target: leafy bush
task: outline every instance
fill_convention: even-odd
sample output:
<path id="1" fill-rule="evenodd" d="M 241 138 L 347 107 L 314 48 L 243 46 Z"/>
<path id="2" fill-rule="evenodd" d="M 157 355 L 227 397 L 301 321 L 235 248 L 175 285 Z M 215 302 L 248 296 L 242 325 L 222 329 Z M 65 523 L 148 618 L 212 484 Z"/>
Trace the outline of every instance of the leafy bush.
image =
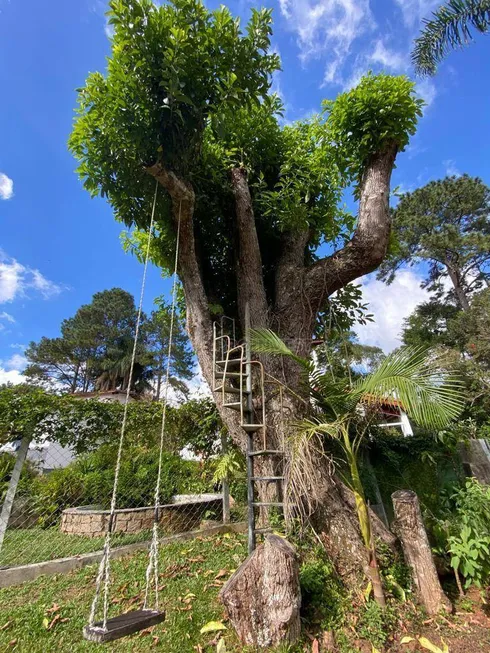
<path id="1" fill-rule="evenodd" d="M 31 492 L 34 499 L 42 509 L 43 519 L 42 525 L 47 526 L 52 525 L 59 517 L 65 508 L 83 505 L 96 505 L 107 509 L 110 504 L 114 480 L 117 449 L 112 445 L 104 445 L 97 450 L 85 455 L 63 469 L 56 469 L 47 475 L 38 477 L 34 480 Z M 158 471 L 158 450 L 154 448 L 133 447 L 124 453 L 120 471 L 118 490 L 118 508 L 126 508 L 153 505 L 154 492 Z M 161 503 L 167 503 L 175 493 L 200 493 L 211 488 L 212 469 L 195 462 L 182 460 L 179 456 L 164 451 L 162 460 L 161 491 Z"/>
<path id="2" fill-rule="evenodd" d="M 446 502 L 444 518 L 432 518 L 432 530 L 437 540 L 436 552 L 447 556 L 454 571 L 461 574 L 465 580 L 465 588 L 473 584 L 480 588 L 490 580 L 490 487 L 481 485 L 476 479 L 468 479 L 464 487 L 458 489 Z"/>
<path id="3" fill-rule="evenodd" d="M 336 629 L 342 626 L 350 603 L 348 596 L 331 563 L 327 558 L 324 550 L 317 547 L 303 562 L 300 571 L 300 581 L 302 600 L 302 609 L 305 619 L 310 623 L 319 625 L 324 630 Z"/>

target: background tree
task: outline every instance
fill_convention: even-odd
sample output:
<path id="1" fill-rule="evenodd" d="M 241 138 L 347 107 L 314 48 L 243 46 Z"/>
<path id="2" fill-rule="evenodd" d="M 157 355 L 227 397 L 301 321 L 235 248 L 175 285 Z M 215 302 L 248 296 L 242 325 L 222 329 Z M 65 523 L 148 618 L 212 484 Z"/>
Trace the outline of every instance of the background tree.
<path id="1" fill-rule="evenodd" d="M 424 26 L 419 36 L 415 41 L 415 46 L 411 56 L 417 73 L 425 75 L 434 75 L 437 69 L 437 65 L 451 50 L 461 48 L 473 41 L 472 34 L 472 27 L 475 32 L 486 33 L 490 27 L 490 0 L 450 0 L 433 13 L 431 19 L 424 19 Z"/>
<path id="2" fill-rule="evenodd" d="M 490 189 L 479 179 L 464 175 L 460 177 L 447 177 L 443 180 L 432 182 L 410 193 L 403 194 L 397 206 L 392 212 L 394 233 L 391 251 L 381 267 L 379 277 L 390 284 L 398 271 L 404 264 L 414 265 L 427 261 L 429 268 L 422 286 L 436 293 L 436 297 L 454 298 L 456 302 L 463 310 L 468 310 L 470 294 L 488 283 L 490 278 Z M 444 285 L 446 279 L 450 280 L 453 289 L 448 293 Z"/>
<path id="3" fill-rule="evenodd" d="M 31 342 L 26 351 L 26 357 L 29 363 L 24 373 L 32 381 L 70 392 L 98 390 L 126 389 L 130 383 L 132 391 L 140 394 L 153 389 L 153 379 L 157 379 L 155 397 L 158 397 L 167 356 L 170 319 L 170 307 L 164 303 L 148 319 L 143 313 L 141 335 L 138 341 L 133 377 L 130 381 L 129 376 L 136 324 L 137 312 L 133 296 L 122 289 L 115 288 L 94 294 L 91 304 L 83 305 L 72 318 L 62 321 L 60 338 L 43 338 L 37 343 Z M 184 381 L 193 377 L 193 358 L 188 345 L 188 340 L 177 317 L 174 326 L 174 342 L 171 375 L 172 384 L 181 390 L 185 389 Z"/>
<path id="4" fill-rule="evenodd" d="M 322 114 L 293 125 L 281 126 L 279 99 L 268 96 L 272 73 L 279 68 L 279 56 L 270 52 L 271 12 L 254 10 L 244 32 L 225 6 L 211 13 L 197 0 L 177 0 L 157 6 L 149 0 L 119 0 L 110 3 L 109 20 L 115 30 L 106 74 L 92 73 L 80 93 L 78 114 L 70 141 L 71 150 L 80 162 L 79 172 L 89 193 L 107 196 L 117 218 L 129 226 L 147 230 L 156 181 L 159 185 L 153 260 L 165 270 L 172 267 L 177 227 L 180 223 L 179 275 L 184 291 L 188 332 L 206 380 L 212 382 L 212 320 L 222 312 L 236 319 L 238 338 L 245 333 L 245 313 L 248 305 L 252 327 L 273 327 L 300 356 L 309 357 L 318 314 L 324 309 L 329 296 L 358 277 L 375 269 L 386 254 L 390 229 L 388 202 L 391 173 L 397 153 L 405 148 L 420 113 L 421 102 L 414 98 L 412 83 L 404 77 L 366 76 L 357 88 L 325 104 Z M 366 553 L 350 507 L 328 470 L 319 463 L 318 478 L 322 509 L 318 511 L 319 530 L 324 531 L 334 557 L 347 546 L 359 562 Z M 271 449 L 282 441 L 282 409 L 292 417 L 301 417 L 307 404 L 289 395 L 284 406 L 275 392 L 268 387 L 266 411 Z M 294 360 L 282 363 L 264 355 L 265 371 L 299 389 L 300 371 Z M 218 409 L 235 443 L 244 448 L 245 436 L 236 413 L 223 409 L 217 396 Z M 337 208 L 343 189 L 356 184 L 359 209 L 357 220 Z M 320 259 L 315 252 L 324 240 L 338 250 Z"/>
<path id="5" fill-rule="evenodd" d="M 169 343 L 171 316 L 171 306 L 162 298 L 157 299 L 158 308 L 151 315 L 145 326 L 145 331 L 149 351 L 152 357 L 151 366 L 154 377 L 154 398 L 158 400 L 161 396 L 162 382 L 165 378 L 169 354 Z M 184 330 L 180 320 L 177 315 L 174 321 L 172 340 L 172 346 L 170 354 L 170 381 L 175 390 L 186 395 L 188 391 L 185 381 L 193 378 L 194 358 L 187 335 Z"/>
<path id="6" fill-rule="evenodd" d="M 489 424 L 488 415 L 490 408 L 490 312 L 490 289 L 486 288 L 471 297 L 468 309 L 463 311 L 453 304 L 439 302 L 435 300 L 419 305 L 405 323 L 403 338 L 404 343 L 414 346 L 437 346 L 443 354 L 447 365 L 457 370 L 466 388 L 468 402 L 463 416 L 474 421 L 478 428 Z"/>

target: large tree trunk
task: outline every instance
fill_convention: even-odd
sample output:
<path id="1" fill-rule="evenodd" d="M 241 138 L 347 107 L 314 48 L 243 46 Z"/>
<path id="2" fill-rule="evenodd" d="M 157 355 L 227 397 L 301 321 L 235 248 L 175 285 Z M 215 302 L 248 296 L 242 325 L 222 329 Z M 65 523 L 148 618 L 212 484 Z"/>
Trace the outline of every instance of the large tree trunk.
<path id="1" fill-rule="evenodd" d="M 450 261 L 446 261 L 446 266 L 451 282 L 452 282 L 457 301 L 463 311 L 469 310 L 470 306 L 469 301 L 462 284 L 461 279 L 461 273 L 459 269 Z"/>
<path id="2" fill-rule="evenodd" d="M 231 172 L 231 184 L 235 199 L 237 241 L 236 268 L 238 333 L 245 333 L 244 314 L 248 303 L 252 328 L 263 327 L 272 328 L 300 356 L 309 358 L 317 315 L 333 292 L 362 275 L 374 270 L 386 255 L 390 230 L 389 206 L 390 178 L 397 150 L 396 144 L 390 144 L 367 164 L 361 180 L 358 224 L 351 241 L 342 249 L 310 266 L 306 265 L 308 243 L 311 236 L 309 230 L 285 232 L 282 238 L 282 251 L 275 274 L 274 297 L 266 297 L 261 257 L 251 197 L 245 170 L 238 168 Z M 303 418 L 310 408 L 299 366 L 290 360 L 261 356 L 268 381 L 266 390 L 267 447 L 285 448 L 287 473 L 296 473 L 291 503 L 298 503 L 298 509 L 309 518 L 322 539 L 338 570 L 354 588 L 358 583 L 359 571 L 365 570 L 368 563 L 366 551 L 359 529 L 355 510 L 348 492 L 335 474 L 331 462 L 322 453 L 320 448 L 307 452 L 311 465 L 301 476 L 301 465 L 296 465 L 291 444 L 291 424 Z M 179 275 L 183 283 L 187 312 L 187 328 L 204 376 L 211 388 L 213 383 L 212 351 L 213 347 L 212 320 L 195 243 L 193 216 L 195 196 L 192 185 L 157 163 L 147 170 L 168 192 L 172 200 L 175 228 L 180 227 Z M 216 404 L 233 440 L 245 451 L 246 438 L 237 413 L 222 406 L 222 393 L 215 393 Z M 279 462 L 270 459 L 256 460 L 256 475 L 267 476 L 279 475 Z M 376 533 L 389 541 L 386 528 L 373 516 Z M 274 379 L 292 391 L 281 392 Z M 266 486 L 261 491 L 266 498 L 272 489 Z"/>
<path id="3" fill-rule="evenodd" d="M 299 640 L 301 630 L 300 615 L 301 597 L 299 579 L 299 567 L 294 547 L 285 540 L 277 536 L 272 535 L 267 537 L 264 544 L 259 546 L 236 571 L 221 590 L 220 598 L 226 609 L 240 640 L 243 645 L 261 648 L 267 648 L 283 643 L 294 644 Z"/>
<path id="4" fill-rule="evenodd" d="M 395 529 L 400 538 L 406 562 L 411 568 L 413 582 L 417 598 L 424 607 L 429 615 L 437 614 L 442 608 L 450 612 L 451 606 L 441 587 L 433 559 L 429 542 L 422 518 L 418 498 L 414 492 L 407 490 L 401 490 L 392 494 L 392 498 L 395 517 Z"/>

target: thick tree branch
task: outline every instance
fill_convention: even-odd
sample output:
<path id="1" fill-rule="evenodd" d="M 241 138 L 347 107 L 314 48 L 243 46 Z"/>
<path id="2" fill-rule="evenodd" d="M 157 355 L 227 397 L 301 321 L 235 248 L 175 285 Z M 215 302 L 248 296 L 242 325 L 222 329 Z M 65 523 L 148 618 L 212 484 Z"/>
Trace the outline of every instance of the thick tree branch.
<path id="1" fill-rule="evenodd" d="M 238 236 L 237 277 L 238 309 L 241 321 L 244 325 L 245 311 L 245 304 L 249 303 L 251 324 L 253 328 L 267 326 L 267 302 L 263 277 L 262 262 L 251 197 L 247 179 L 247 171 L 242 167 L 231 169 L 231 179 L 235 200 Z"/>
<path id="2" fill-rule="evenodd" d="M 329 295 L 357 278 L 375 270 L 385 257 L 388 245 L 391 225 L 389 209 L 389 199 L 391 175 L 397 151 L 396 143 L 392 143 L 381 152 L 373 157 L 366 167 L 361 183 L 358 222 L 356 230 L 351 240 L 342 249 L 312 265 L 307 271 L 305 283 L 305 292 L 314 311 L 319 311 Z"/>
<path id="3" fill-rule="evenodd" d="M 172 200 L 172 209 L 175 226 L 180 218 L 179 275 L 183 285 L 186 305 L 186 324 L 188 332 L 204 376 L 210 388 L 213 389 L 213 361 L 212 357 L 213 343 L 213 330 L 208 301 L 202 279 L 197 256 L 193 221 L 195 197 L 191 184 L 179 178 L 171 171 L 166 170 L 160 163 L 146 169 L 168 192 Z M 244 432 L 240 425 L 239 416 L 234 412 L 226 421 L 230 434 L 238 445 L 244 447 Z M 218 392 L 214 396 L 218 409 L 223 413 L 222 402 L 222 395 Z"/>

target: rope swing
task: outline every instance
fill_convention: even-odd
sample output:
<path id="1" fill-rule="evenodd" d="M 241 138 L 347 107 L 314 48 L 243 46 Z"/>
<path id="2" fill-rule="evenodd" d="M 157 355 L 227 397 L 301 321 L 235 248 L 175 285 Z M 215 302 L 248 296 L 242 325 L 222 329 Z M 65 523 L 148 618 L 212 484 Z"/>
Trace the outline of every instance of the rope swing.
<path id="1" fill-rule="evenodd" d="M 95 593 L 91 608 L 88 625 L 84 627 L 83 635 L 88 640 L 101 643 L 121 638 L 164 621 L 165 613 L 159 611 L 158 572 L 159 539 L 158 534 L 162 465 L 166 423 L 166 415 L 170 375 L 170 368 L 176 307 L 178 262 L 180 238 L 181 201 L 179 207 L 173 278 L 170 328 L 160 435 L 158 472 L 154 495 L 154 518 L 146 577 L 144 600 L 142 609 L 131 611 L 108 620 L 109 594 L 111 579 L 111 543 L 116 514 L 117 494 L 127 420 L 131 381 L 135 363 L 141 320 L 143 303 L 153 230 L 158 188 L 158 181 L 156 180 L 145 258 L 130 368 L 129 382 L 127 389 L 117 455 L 108 527 L 101 560 L 97 576 Z M 102 591 L 103 593 L 103 614 L 102 621 L 95 621 Z M 154 608 L 149 608 L 152 579 L 154 583 Z"/>

